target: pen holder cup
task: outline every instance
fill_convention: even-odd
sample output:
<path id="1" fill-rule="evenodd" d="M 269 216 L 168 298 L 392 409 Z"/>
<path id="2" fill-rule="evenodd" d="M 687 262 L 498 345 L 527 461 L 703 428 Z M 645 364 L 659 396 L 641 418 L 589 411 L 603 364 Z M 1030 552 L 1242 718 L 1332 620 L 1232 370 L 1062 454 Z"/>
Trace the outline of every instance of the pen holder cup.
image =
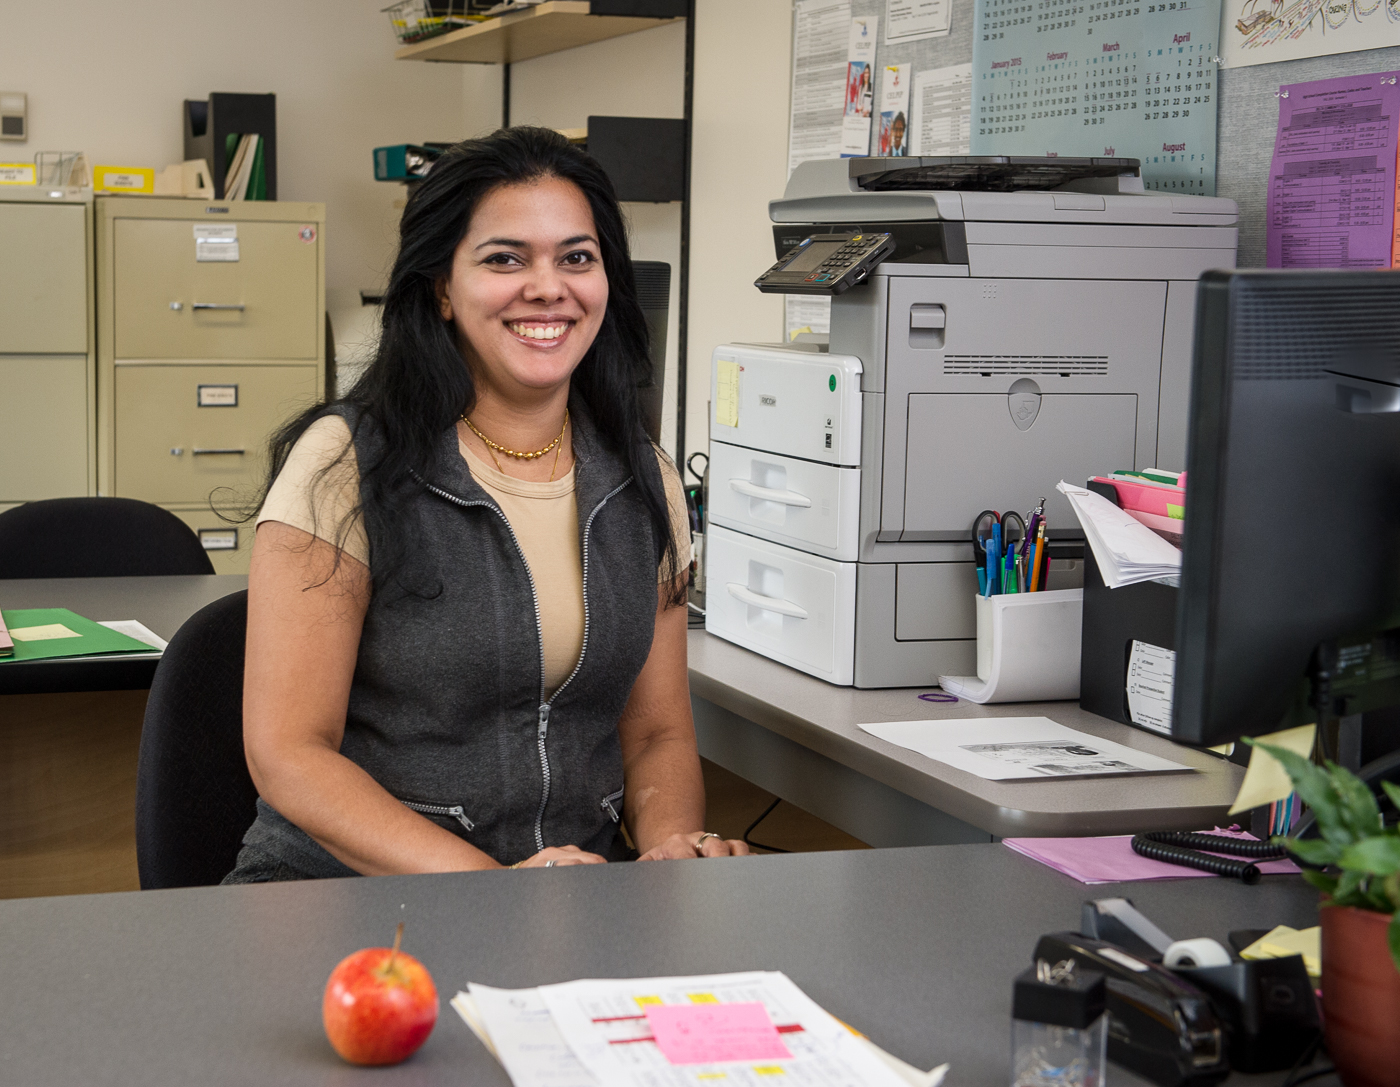
<path id="1" fill-rule="evenodd" d="M 1079 698 L 1081 630 L 1083 603 L 1083 589 L 1064 589 L 1044 592 L 977 597 L 977 677 L 940 676 L 940 684 L 951 693 L 974 703 L 1067 700 Z"/>

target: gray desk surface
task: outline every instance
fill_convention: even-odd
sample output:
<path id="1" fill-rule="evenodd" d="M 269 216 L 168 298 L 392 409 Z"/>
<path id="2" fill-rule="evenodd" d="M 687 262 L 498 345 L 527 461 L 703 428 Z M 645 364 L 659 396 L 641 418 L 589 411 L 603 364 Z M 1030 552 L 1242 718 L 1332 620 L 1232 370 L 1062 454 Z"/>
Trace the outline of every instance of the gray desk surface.
<path id="1" fill-rule="evenodd" d="M 1225 819 L 1243 776 L 1242 768 L 1217 757 L 1083 711 L 1076 702 L 1016 703 L 981 706 L 965 701 L 952 704 L 922 702 L 917 696 L 923 689 L 864 690 L 828 684 L 697 629 L 688 633 L 691 694 L 997 837 L 1135 833 L 1150 830 L 1207 828 Z M 1002 717 L 1006 716 L 1045 716 L 1074 729 L 1186 764 L 1198 773 L 1004 783 L 985 780 L 861 732 L 858 723 L 904 720 Z"/>
<path id="2" fill-rule="evenodd" d="M 63 607 L 95 621 L 136 619 L 167 642 L 190 615 L 217 599 L 247 587 L 246 575 L 182 575 L 176 576 L 0 580 L 0 606 L 6 610 Z M 149 686 L 157 661 L 115 657 L 109 660 L 72 662 L 54 660 L 0 664 L 0 693 L 137 689 Z"/>
<path id="3" fill-rule="evenodd" d="M 851 852 L 210 888 L 0 902 L 0 945 L 5 948 L 5 982 L 0 987 L 0 1079 L 29 1087 L 142 1083 L 146 1087 L 231 1084 L 336 1085 L 359 1083 L 508 1085 L 506 1076 L 445 1002 L 469 981 L 516 988 L 579 978 L 676 975 L 761 969 L 780 969 L 827 1009 L 919 1068 L 950 1060 L 952 1087 L 1006 1084 L 1012 979 L 1028 965 L 1039 934 L 1076 927 L 1081 900 L 1125 894 L 1172 936 L 1225 938 L 1231 928 L 1316 924 L 1316 893 L 1297 877 L 1268 877 L 1256 887 L 1211 878 L 1087 888 L 997 844 Z M 324 1039 L 320 1019 L 321 991 L 335 962 L 358 947 L 386 945 L 399 918 L 406 921 L 405 947 L 432 971 L 443 1003 L 438 1026 L 420 1053 L 399 1068 L 365 1072 L 341 1064 Z M 1140 1082 L 1120 1069 L 1114 1087 Z"/>

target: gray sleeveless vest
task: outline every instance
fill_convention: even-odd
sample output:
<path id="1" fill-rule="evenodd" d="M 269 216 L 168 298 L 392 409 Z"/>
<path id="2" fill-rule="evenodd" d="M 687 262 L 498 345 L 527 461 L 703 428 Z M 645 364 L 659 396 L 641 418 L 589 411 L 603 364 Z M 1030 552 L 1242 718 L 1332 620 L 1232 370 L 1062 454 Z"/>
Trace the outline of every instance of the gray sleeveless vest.
<path id="1" fill-rule="evenodd" d="M 543 688 L 543 656 L 533 579 L 508 521 L 498 505 L 472 477 L 459 451 L 455 427 L 443 432 L 428 489 L 413 502 L 415 550 L 404 580 L 411 587 L 442 588 L 430 596 L 378 591 L 370 601 L 361 637 L 341 753 L 361 767 L 397 799 L 507 865 L 549 846 L 571 844 L 606 855 L 613 849 L 622 808 L 623 774 L 617 723 L 651 647 L 657 601 L 657 567 L 666 542 L 655 538 L 641 493 L 622 458 L 604 447 L 583 404 L 571 399 L 585 612 L 583 652 L 574 672 L 547 700 Z M 313 878 L 356 874 L 261 799 L 259 813 L 243 842 Z M 377 460 L 378 437 L 368 418 L 358 421 L 352 409 L 336 407 L 350 424 L 360 465 Z M 662 481 L 654 458 L 642 458 L 658 489 Z M 374 533 L 370 529 L 370 561 L 376 575 Z"/>

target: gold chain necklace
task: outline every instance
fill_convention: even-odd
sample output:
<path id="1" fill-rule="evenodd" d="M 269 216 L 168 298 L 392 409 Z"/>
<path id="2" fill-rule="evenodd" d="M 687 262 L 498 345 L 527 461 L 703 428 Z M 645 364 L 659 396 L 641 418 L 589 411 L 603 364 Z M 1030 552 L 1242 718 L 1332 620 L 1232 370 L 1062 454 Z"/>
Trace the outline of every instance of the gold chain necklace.
<path id="1" fill-rule="evenodd" d="M 559 455 L 562 448 L 562 440 L 568 428 L 569 414 L 566 407 L 563 425 L 555 439 L 539 450 L 531 452 L 521 452 L 510 449 L 494 442 L 478 429 L 464 413 L 461 418 L 471 430 L 486 446 L 498 471 L 502 471 L 500 463 L 495 457 L 498 452 L 517 459 L 527 461 L 537 459 L 554 450 L 555 455 L 550 478 L 551 483 L 557 471 Z"/>

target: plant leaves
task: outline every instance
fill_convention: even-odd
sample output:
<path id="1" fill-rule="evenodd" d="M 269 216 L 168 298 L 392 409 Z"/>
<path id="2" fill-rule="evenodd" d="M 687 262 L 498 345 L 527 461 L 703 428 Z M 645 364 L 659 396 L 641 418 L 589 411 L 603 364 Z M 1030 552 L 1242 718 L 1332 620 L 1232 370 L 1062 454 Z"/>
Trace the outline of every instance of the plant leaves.
<path id="1" fill-rule="evenodd" d="M 1347 824 L 1358 840 L 1379 834 L 1383 828 L 1377 799 L 1369 787 L 1350 771 L 1334 763 L 1328 762 L 1327 767 L 1332 783 L 1338 794 Z"/>
<path id="2" fill-rule="evenodd" d="M 1332 894 L 1334 900 L 1338 905 L 1355 906 L 1363 908 L 1371 908 L 1362 890 L 1362 885 L 1367 877 L 1365 873 L 1353 871 L 1346 871 L 1338 878 L 1335 889 Z"/>
<path id="3" fill-rule="evenodd" d="M 1283 846 L 1296 856 L 1306 863 L 1319 866 L 1335 865 L 1343 850 L 1329 841 L 1317 839 L 1295 839 L 1277 835 L 1271 843 Z"/>
<path id="4" fill-rule="evenodd" d="M 1391 802 L 1397 810 L 1400 810 L 1400 786 L 1388 781 L 1382 781 L 1381 786 L 1385 791 Z"/>
<path id="5" fill-rule="evenodd" d="M 1400 912 L 1397 912 L 1388 927 L 1388 942 L 1393 961 L 1398 971 L 1400 968 Z"/>
<path id="6" fill-rule="evenodd" d="M 1305 880 L 1329 897 L 1334 896 L 1338 882 L 1337 878 L 1321 871 L 1313 870 L 1304 870 L 1301 874 Z"/>
<path id="7" fill-rule="evenodd" d="M 1400 872 L 1386 878 L 1383 884 L 1388 901 L 1388 909 L 1393 912 L 1400 909 Z"/>
<path id="8" fill-rule="evenodd" d="M 1388 876 L 1400 871 L 1400 836 L 1386 834 L 1354 843 L 1342 851 L 1335 863 L 1344 870 L 1360 872 L 1378 876 Z"/>
<path id="9" fill-rule="evenodd" d="M 1344 768 L 1329 762 L 1325 770 L 1310 760 L 1278 746 L 1255 741 L 1249 742 L 1270 754 L 1282 765 L 1303 802 L 1313 809 L 1322 838 L 1342 847 L 1376 835 L 1381 829 L 1379 810 L 1374 796 L 1366 785 Z"/>

